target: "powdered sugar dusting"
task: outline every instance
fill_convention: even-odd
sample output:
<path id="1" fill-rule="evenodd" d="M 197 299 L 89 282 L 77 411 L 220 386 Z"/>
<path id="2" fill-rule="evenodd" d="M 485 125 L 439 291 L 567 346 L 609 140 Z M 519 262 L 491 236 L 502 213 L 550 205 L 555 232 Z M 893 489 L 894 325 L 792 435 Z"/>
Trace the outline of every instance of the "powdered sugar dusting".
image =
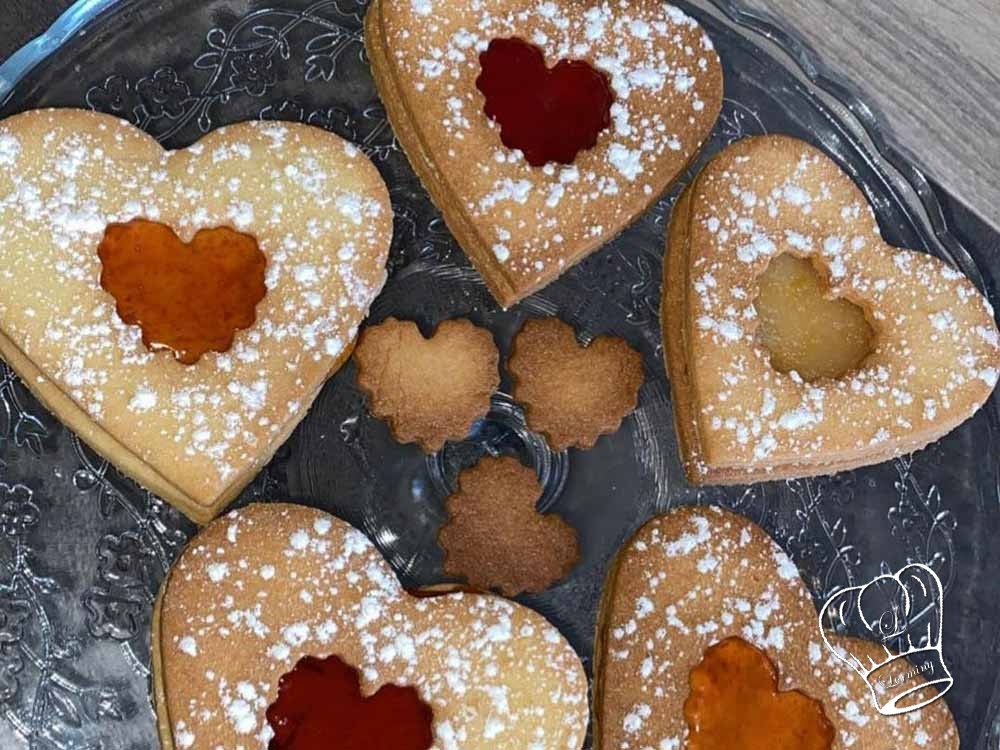
<path id="1" fill-rule="evenodd" d="M 276 695 L 277 681 L 301 656 L 337 654 L 360 669 L 366 694 L 387 683 L 414 686 L 435 712 L 435 748 L 578 750 L 587 726 L 587 682 L 578 658 L 556 630 L 540 616 L 499 598 L 461 594 L 437 599 L 415 599 L 404 592 L 383 559 L 363 535 L 331 517 L 299 506 L 259 505 L 237 511 L 217 522 L 191 543 L 172 572 L 162 614 L 161 640 L 166 646 L 164 675 L 171 715 L 185 718 L 184 729 L 175 730 L 175 743 L 193 734 L 197 748 L 254 748 L 266 725 L 263 712 Z M 211 596 L 204 596 L 200 584 L 222 565 L 230 572 Z M 257 571 L 270 570 L 266 580 Z M 187 647 L 196 639 L 197 651 Z"/>
<path id="2" fill-rule="evenodd" d="M 296 397 L 315 389 L 353 334 L 384 279 L 384 265 L 391 232 L 391 217 L 385 190 L 372 165 L 355 151 L 328 148 L 336 137 L 303 126 L 268 123 L 244 124 L 212 133 L 193 149 L 167 154 L 140 132 L 111 118 L 89 113 L 42 111 L 19 116 L 0 124 L 0 164 L 18 167 L 0 172 L 0 256 L 6 269 L 22 269 L 0 279 L 0 306 L 5 332 L 62 391 L 112 435 L 194 497 L 212 499 L 231 478 L 269 456 L 289 424 L 301 417 L 306 403 Z M 138 217 L 168 223 L 188 242 L 198 229 L 229 225 L 254 235 L 268 259 L 266 298 L 258 307 L 256 325 L 238 334 L 231 352 L 208 355 L 195 367 L 180 366 L 167 354 L 154 356 L 142 345 L 139 328 L 125 326 L 115 312 L 114 300 L 99 287 L 100 263 L 95 250 L 107 224 Z M 336 253 L 349 242 L 354 250 L 347 258 Z"/>
<path id="3" fill-rule="evenodd" d="M 463 203 L 462 210 L 488 241 L 482 249 L 494 255 L 513 284 L 525 288 L 554 277 L 584 252 L 610 238 L 680 171 L 710 130 L 720 95 L 721 68 L 710 41 L 695 21 L 678 9 L 652 0 L 613 0 L 604 3 L 572 4 L 539 1 L 454 3 L 428 23 L 424 0 L 384 2 L 382 17 L 387 44 L 413 115 L 431 138 L 448 144 L 435 150 L 436 169 L 447 170 L 449 189 Z M 480 73 L 479 55 L 495 38 L 523 38 L 542 49 L 550 66 L 562 59 L 585 60 L 609 77 L 615 98 L 611 127 L 602 133 L 595 148 L 580 153 L 569 170 L 553 163 L 538 169 L 528 164 L 521 153 L 503 147 L 496 124 L 486 118 L 483 97 L 474 84 Z M 495 230 L 502 230 L 508 238 L 493 242 Z"/>

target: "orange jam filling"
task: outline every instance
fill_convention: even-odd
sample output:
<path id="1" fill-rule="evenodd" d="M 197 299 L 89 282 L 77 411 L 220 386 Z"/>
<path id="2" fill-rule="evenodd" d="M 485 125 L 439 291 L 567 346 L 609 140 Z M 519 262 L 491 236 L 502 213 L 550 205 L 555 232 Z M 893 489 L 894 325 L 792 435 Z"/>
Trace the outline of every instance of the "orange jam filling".
<path id="1" fill-rule="evenodd" d="M 708 649 L 702 661 L 690 672 L 690 694 L 684 706 L 684 713 L 689 729 L 687 750 L 831 750 L 835 735 L 834 729 L 826 717 L 821 703 L 798 691 L 779 692 L 777 670 L 766 654 L 740 638 L 730 638 Z"/>
<path id="2" fill-rule="evenodd" d="M 266 294 L 265 275 L 267 260 L 253 237 L 228 228 L 200 230 L 189 244 L 182 241 L 169 226 L 144 220 L 134 220 L 128 223 L 108 225 L 97 252 L 103 265 L 100 283 L 116 300 L 118 316 L 127 324 L 141 326 L 143 343 L 152 351 L 170 350 L 178 361 L 191 366 L 209 351 L 224 353 L 231 348 L 237 331 L 251 327 L 256 320 L 256 306 Z"/>
<path id="3" fill-rule="evenodd" d="M 827 287 L 809 260 L 784 253 L 774 258 L 759 279 L 760 292 L 755 304 L 759 321 L 757 337 L 770 353 L 772 366 L 782 372 L 796 371 L 806 382 L 825 378 L 836 379 L 856 370 L 873 350 L 875 334 L 862 309 L 846 299 L 829 299 Z"/>

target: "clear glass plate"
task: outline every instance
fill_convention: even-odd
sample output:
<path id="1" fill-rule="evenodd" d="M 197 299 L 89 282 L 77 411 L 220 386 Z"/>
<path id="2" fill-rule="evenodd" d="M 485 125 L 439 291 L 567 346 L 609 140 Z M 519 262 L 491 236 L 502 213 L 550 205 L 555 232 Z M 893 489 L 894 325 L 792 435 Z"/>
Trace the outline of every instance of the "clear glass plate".
<path id="1" fill-rule="evenodd" d="M 427 459 L 416 447 L 396 445 L 384 424 L 368 416 L 350 364 L 333 378 L 298 431 L 239 500 L 290 499 L 329 510 L 360 526 L 373 538 L 408 585 L 441 581 L 436 532 L 443 520 L 443 501 L 458 472 L 485 452 L 517 454 L 537 467 L 546 485 L 542 507 L 562 514 L 580 533 L 584 558 L 568 580 L 542 594 L 522 599 L 553 620 L 590 664 L 597 602 L 609 560 L 620 544 L 651 515 L 680 504 L 717 503 L 741 511 L 768 529 L 795 558 L 819 603 L 835 590 L 918 561 L 934 566 L 947 587 L 944 646 L 956 683 L 947 697 L 968 747 L 996 748 L 998 645 L 1000 561 L 992 552 L 1000 532 L 997 400 L 942 442 L 912 457 L 836 477 L 731 489 L 693 490 L 684 480 L 676 448 L 658 319 L 665 223 L 680 185 L 623 235 L 547 289 L 508 312 L 498 310 L 425 194 L 388 127 L 364 58 L 361 31 L 365 3 L 358 0 L 160 0 L 83 0 L 41 39 L 0 68 L 3 115 L 38 106 L 86 106 L 127 117 L 172 147 L 184 146 L 218 125 L 255 117 L 301 120 L 328 128 L 364 146 L 391 186 L 397 219 L 389 285 L 372 310 L 373 321 L 392 315 L 416 319 L 427 331 L 446 317 L 467 316 L 492 330 L 505 353 L 525 317 L 556 314 L 574 324 L 584 338 L 610 332 L 623 336 L 644 354 L 648 375 L 636 414 L 590 451 L 553 454 L 525 428 L 521 411 L 503 393 L 467 440 Z M 176 512 L 119 474 L 52 418 L 5 368 L 0 371 L 0 720 L 0 748 L 151 748 L 157 743 L 148 697 L 150 613 L 158 584 L 194 528 Z M 1000 259 L 965 248 L 949 233 L 933 192 L 918 170 L 890 147 L 871 112 L 850 88 L 828 77 L 807 51 L 776 25 L 716 1 L 681 3 L 704 23 L 720 50 L 728 74 L 724 113 L 701 160 L 681 182 L 686 184 L 707 157 L 740 137 L 767 132 L 789 132 L 822 146 L 860 183 L 875 207 L 887 240 L 946 258 L 992 293 Z"/>

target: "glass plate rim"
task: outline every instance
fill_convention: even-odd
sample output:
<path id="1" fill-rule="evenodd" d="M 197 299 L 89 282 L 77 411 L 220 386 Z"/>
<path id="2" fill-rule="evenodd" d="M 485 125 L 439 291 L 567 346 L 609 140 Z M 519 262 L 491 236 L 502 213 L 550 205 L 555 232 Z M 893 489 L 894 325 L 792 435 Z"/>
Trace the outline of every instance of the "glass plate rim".
<path id="1" fill-rule="evenodd" d="M 684 4 L 691 6 L 736 29 L 751 42 L 762 48 L 777 62 L 787 69 L 825 103 L 838 121 L 861 146 L 901 201 L 908 205 L 919 224 L 924 241 L 934 244 L 945 257 L 968 268 L 979 268 L 962 242 L 952 231 L 937 192 L 913 156 L 896 140 L 883 115 L 869 103 L 862 89 L 849 78 L 838 73 L 797 33 L 785 27 L 776 15 L 749 8 L 740 0 L 684 0 Z M 17 85 L 58 51 L 67 42 L 106 12 L 110 12 L 128 0 L 76 0 L 42 33 L 22 46 L 0 64 L 0 108 L 9 101 Z M 1000 747 L 994 732 L 1000 733 L 1000 684 L 999 680 L 987 710 L 988 723 L 977 746 L 984 748 Z M 1000 418 L 1000 402 L 993 398 L 987 407 L 995 419 Z M 978 274 L 972 279 L 982 290 L 985 284 Z"/>
<path id="2" fill-rule="evenodd" d="M 914 196 L 919 202 L 918 217 L 932 237 L 951 258 L 968 258 L 967 250 L 951 230 L 940 202 L 930 182 L 911 154 L 899 144 L 885 124 L 885 117 L 871 105 L 859 87 L 846 77 L 835 72 L 812 47 L 797 34 L 784 27 L 777 16 L 749 8 L 740 0 L 689 0 L 690 4 L 752 35 L 751 40 L 761 45 L 801 80 L 820 93 L 854 135 L 861 136 L 871 156 L 896 179 L 897 187 L 908 187 L 907 201 L 912 205 Z M 56 52 L 66 42 L 104 12 L 111 10 L 126 0 L 76 0 L 42 33 L 22 46 L 0 64 L 0 108 L 6 103 L 18 83 Z M 981 279 L 975 281 L 982 287 Z"/>

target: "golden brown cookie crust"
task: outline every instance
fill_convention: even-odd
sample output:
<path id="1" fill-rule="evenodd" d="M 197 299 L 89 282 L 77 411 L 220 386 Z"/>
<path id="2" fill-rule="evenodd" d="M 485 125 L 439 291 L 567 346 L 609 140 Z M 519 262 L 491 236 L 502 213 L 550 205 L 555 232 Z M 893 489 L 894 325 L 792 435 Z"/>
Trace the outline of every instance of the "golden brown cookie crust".
<path id="1" fill-rule="evenodd" d="M 394 129 L 416 171 L 456 237 L 498 301 L 506 308 L 546 285 L 617 234 L 656 201 L 696 155 L 721 111 L 723 91 L 722 68 L 710 39 L 690 17 L 656 0 L 619 0 L 596 8 L 603 20 L 597 25 L 583 15 L 592 4 L 578 0 L 563 0 L 542 13 L 534 2 L 503 0 L 491 6 L 488 17 L 470 5 L 450 3 L 445 7 L 399 0 L 375 0 L 367 12 L 365 40 L 376 83 Z M 595 149 L 581 153 L 571 167 L 532 168 L 501 145 L 497 129 L 482 112 L 484 101 L 474 82 L 479 73 L 478 51 L 493 38 L 517 36 L 535 40 L 547 36 L 546 51 L 565 48 L 568 57 L 587 60 L 610 73 L 617 98 L 613 126 L 602 134 Z M 670 75 L 652 75 L 668 59 Z M 447 51 L 435 66 L 431 48 Z M 627 62 L 616 61 L 623 49 L 628 49 Z M 548 64 L 555 64 L 560 55 L 548 54 Z"/>
<path id="2" fill-rule="evenodd" d="M 448 497 L 445 504 L 449 519 L 439 532 L 439 542 L 445 552 L 444 571 L 446 575 L 463 578 L 476 589 L 498 591 L 507 596 L 543 591 L 566 577 L 577 563 L 580 556 L 576 531 L 557 515 L 540 515 L 535 507 L 543 491 L 534 470 L 523 465 L 514 457 L 485 457 L 475 466 L 462 472 L 459 477 L 457 492 Z"/>
<path id="3" fill-rule="evenodd" d="M 75 110 L 39 110 L 0 121 L 8 169 L 0 170 L 0 190 L 5 195 L 37 196 L 30 205 L 18 198 L 0 206 L 5 233 L 0 258 L 18 273 L 0 281 L 0 352 L 48 409 L 115 465 L 200 523 L 210 520 L 251 480 L 300 421 L 324 382 L 349 356 L 355 332 L 383 281 L 393 221 L 387 189 L 371 162 L 352 145 L 315 127 L 278 123 L 246 123 L 216 130 L 189 149 L 169 153 L 135 127 L 107 115 Z M 124 325 L 114 312 L 114 299 L 99 286 L 100 264 L 96 249 L 108 224 L 143 218 L 170 225 L 186 242 L 200 228 L 226 226 L 254 235 L 268 259 L 268 292 L 257 308 L 258 323 L 237 335 L 229 353 L 208 355 L 191 367 L 178 364 L 169 353 L 152 354 L 141 344 L 138 327 Z M 59 191 L 75 189 L 78 198 L 69 204 Z M 282 221 L 269 221 L 280 208 Z"/>
<path id="4" fill-rule="evenodd" d="M 513 378 L 513 398 L 524 406 L 529 428 L 544 435 L 553 449 L 560 451 L 573 447 L 584 449 L 592 448 L 600 436 L 616 432 L 625 418 L 635 410 L 645 373 L 641 355 L 620 338 L 600 336 L 585 347 L 578 343 L 573 328 L 556 318 L 530 319 L 515 337 L 507 367 Z"/>
<path id="5" fill-rule="evenodd" d="M 797 689 L 824 703 L 825 713 L 838 732 L 833 750 L 862 747 L 868 750 L 884 750 L 921 746 L 958 749 L 958 731 L 944 700 L 903 717 L 882 717 L 873 706 L 867 684 L 822 645 L 817 612 L 795 565 L 764 531 L 745 518 L 714 507 L 677 509 L 646 524 L 619 552 L 607 577 L 599 615 L 594 668 L 594 750 L 616 750 L 623 747 L 683 747 L 686 725 L 683 712 L 690 672 L 711 645 L 736 635 L 764 650 L 781 673 L 781 689 Z M 848 647 L 858 655 L 885 653 L 877 645 L 831 637 L 831 642 Z"/>
<path id="6" fill-rule="evenodd" d="M 535 612 L 497 597 L 467 592 L 419 599 L 403 591 L 387 563 L 362 534 L 327 514 L 304 507 L 275 503 L 252 505 L 217 519 L 189 543 L 161 588 L 153 626 L 154 701 L 164 750 L 209 750 L 246 743 L 267 746 L 265 711 L 277 694 L 277 682 L 303 655 L 336 655 L 363 670 L 366 695 L 386 683 L 415 687 L 435 713 L 435 734 L 441 744 L 460 736 L 467 750 L 522 750 L 537 738 L 544 738 L 544 750 L 580 749 L 587 729 L 587 679 L 578 657 L 554 627 Z"/>
<path id="7" fill-rule="evenodd" d="M 742 140 L 715 158 L 679 199 L 671 221 L 661 315 L 679 440 L 689 480 L 695 484 L 736 484 L 828 474 L 877 463 L 922 448 L 959 426 L 984 404 L 995 386 L 1000 360 L 997 329 L 989 303 L 964 276 L 931 256 L 886 246 L 865 197 L 841 169 L 817 149 L 790 137 L 769 136 Z M 835 294 L 865 308 L 876 330 L 875 350 L 859 370 L 839 379 L 810 383 L 772 368 L 769 354 L 754 339 L 756 282 L 772 256 L 784 252 L 811 258 Z"/>
<path id="8" fill-rule="evenodd" d="M 173 739 L 172 723 L 167 705 L 165 685 L 163 679 L 163 658 L 160 645 L 161 641 L 160 632 L 162 596 L 168 585 L 169 577 L 169 571 L 154 604 L 150 644 L 151 650 L 151 668 L 152 698 L 161 750 L 176 750 Z"/>
<path id="9" fill-rule="evenodd" d="M 381 324 L 369 327 L 361 334 L 355 353 L 358 386 L 365 392 L 372 415 L 387 421 L 395 439 L 402 443 L 417 443 L 428 453 L 439 451 L 446 442 L 464 439 L 475 421 L 488 413 L 493 392 L 499 387 L 499 354 L 491 333 L 464 319 L 443 321 L 429 339 L 424 338 L 415 323 L 389 318 Z"/>

